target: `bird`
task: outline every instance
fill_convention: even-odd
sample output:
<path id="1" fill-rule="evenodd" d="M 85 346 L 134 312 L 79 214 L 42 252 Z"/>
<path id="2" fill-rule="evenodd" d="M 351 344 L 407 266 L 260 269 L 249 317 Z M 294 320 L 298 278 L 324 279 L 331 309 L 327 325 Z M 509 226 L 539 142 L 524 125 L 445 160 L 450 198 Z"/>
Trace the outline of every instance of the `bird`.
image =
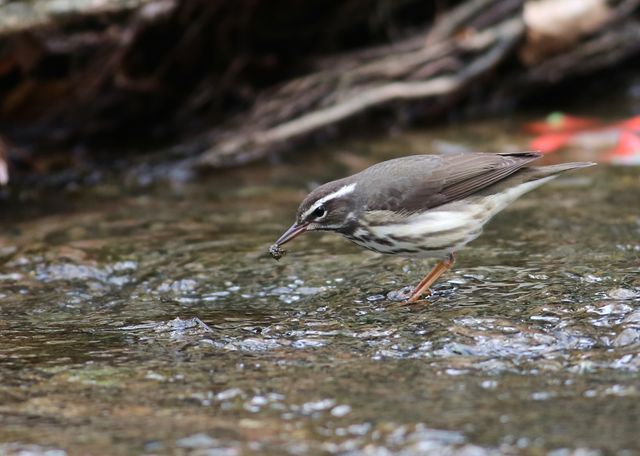
<path id="1" fill-rule="evenodd" d="M 437 263 L 413 290 L 405 303 L 410 304 L 417 302 L 444 273 L 453 267 L 456 253 L 481 235 L 485 224 L 512 202 L 524 194 L 553 179 L 561 172 L 596 165 L 590 162 L 576 162 L 542 166 L 532 165 L 543 154 L 534 151 L 503 153 L 472 152 L 443 155 L 412 155 L 380 162 L 350 176 L 323 184 L 310 192 L 300 205 L 293 225 L 280 236 L 270 249 L 270 253 L 277 259 L 285 253 L 280 247 L 303 233 L 313 231 L 330 231 L 340 234 L 359 246 L 378 253 L 406 257 L 439 259 Z"/>

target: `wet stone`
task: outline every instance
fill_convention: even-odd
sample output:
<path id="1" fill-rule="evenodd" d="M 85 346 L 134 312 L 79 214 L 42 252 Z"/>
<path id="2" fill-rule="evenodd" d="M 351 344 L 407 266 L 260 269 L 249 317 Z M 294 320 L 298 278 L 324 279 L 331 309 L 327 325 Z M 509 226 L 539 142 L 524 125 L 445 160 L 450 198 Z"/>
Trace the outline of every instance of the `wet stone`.
<path id="1" fill-rule="evenodd" d="M 336 401 L 332 399 L 324 399 L 317 401 L 313 402 L 309 402 L 302 405 L 300 409 L 302 413 L 306 414 L 310 414 L 314 412 L 330 409 L 335 405 Z"/>
<path id="2" fill-rule="evenodd" d="M 239 396 L 243 396 L 243 392 L 241 389 L 237 388 L 232 388 L 227 390 L 221 391 L 216 394 L 215 398 L 219 401 L 223 401 L 232 399 Z"/>
<path id="3" fill-rule="evenodd" d="M 260 352 L 265 351 L 272 350 L 281 346 L 281 342 L 274 340 L 268 339 L 248 338 L 243 340 L 229 344 L 226 348 L 229 349 L 237 349 L 245 351 L 254 352 Z"/>
<path id="4" fill-rule="evenodd" d="M 640 292 L 627 288 L 614 288 L 607 291 L 607 296 L 612 299 L 623 300 L 629 300 L 633 299 L 640 298 Z"/>
<path id="5" fill-rule="evenodd" d="M 385 295 L 381 294 L 377 294 L 373 295 L 367 296 L 367 301 L 371 302 L 380 301 L 385 299 Z"/>
<path id="6" fill-rule="evenodd" d="M 307 296 L 316 295 L 326 291 L 326 287 L 299 287 L 296 289 L 296 293 Z"/>
<path id="7" fill-rule="evenodd" d="M 640 345 L 640 328 L 629 327 L 623 330 L 613 341 L 613 345 L 617 347 L 624 347 L 634 345 Z"/>
<path id="8" fill-rule="evenodd" d="M 176 293 L 185 293 L 192 292 L 196 289 L 197 285 L 197 281 L 190 279 L 182 279 L 171 282 L 164 282 L 158 287 L 157 291 L 161 293 L 171 292 Z"/>
<path id="9" fill-rule="evenodd" d="M 349 405 L 341 404 L 343 405 L 338 405 L 334 407 L 331 411 L 331 415 L 335 416 L 336 417 L 342 417 L 348 415 L 352 410 L 352 409 Z"/>
<path id="10" fill-rule="evenodd" d="M 314 348 L 325 346 L 327 343 L 326 341 L 317 339 L 300 339 L 293 342 L 292 346 L 299 349 Z"/>
<path id="11" fill-rule="evenodd" d="M 631 323 L 640 325 L 640 309 L 634 311 L 629 314 L 623 319 L 623 323 L 627 323 L 627 324 Z"/>
<path id="12" fill-rule="evenodd" d="M 176 441 L 176 445 L 180 447 L 187 448 L 207 448 L 212 447 L 218 445 L 218 440 L 215 439 L 203 433 L 199 433 L 180 439 Z"/>
<path id="13" fill-rule="evenodd" d="M 178 317 L 168 322 L 158 324 L 153 328 L 157 332 L 164 332 L 169 331 L 179 333 L 184 333 L 188 331 L 193 331 L 209 333 L 214 332 L 203 322 L 198 317 L 184 320 Z"/>
<path id="14" fill-rule="evenodd" d="M 24 444 L 18 443 L 0 443 L 0 454 L 4 455 L 13 456 L 68 456 L 67 452 L 61 449 L 55 449 L 37 445 Z"/>
<path id="15" fill-rule="evenodd" d="M 391 301 L 406 301 L 410 297 L 414 287 L 407 286 L 397 290 L 393 290 L 386 294 L 387 299 Z"/>

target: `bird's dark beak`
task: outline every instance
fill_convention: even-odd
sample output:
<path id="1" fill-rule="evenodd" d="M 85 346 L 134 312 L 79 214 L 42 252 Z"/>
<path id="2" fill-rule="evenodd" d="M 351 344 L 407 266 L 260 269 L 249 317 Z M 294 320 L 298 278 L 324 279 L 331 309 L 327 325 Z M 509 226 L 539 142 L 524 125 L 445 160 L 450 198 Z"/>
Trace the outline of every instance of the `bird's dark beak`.
<path id="1" fill-rule="evenodd" d="M 294 223 L 288 230 L 279 237 L 275 244 L 279 246 L 284 244 L 293 239 L 307 230 L 308 223 L 300 225 Z"/>

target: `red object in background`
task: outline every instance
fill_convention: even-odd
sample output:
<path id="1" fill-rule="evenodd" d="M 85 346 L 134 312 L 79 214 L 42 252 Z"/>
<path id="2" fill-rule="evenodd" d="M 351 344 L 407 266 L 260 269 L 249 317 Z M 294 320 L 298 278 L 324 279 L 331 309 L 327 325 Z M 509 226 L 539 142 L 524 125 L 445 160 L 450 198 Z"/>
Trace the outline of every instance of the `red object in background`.
<path id="1" fill-rule="evenodd" d="M 624 129 L 634 130 L 632 131 L 640 132 L 640 116 L 636 116 L 631 118 L 624 121 L 618 123 L 613 125 L 623 128 Z"/>
<path id="2" fill-rule="evenodd" d="M 579 131 L 598 127 L 602 125 L 601 121 L 597 119 L 577 117 L 568 115 L 559 112 L 555 112 L 548 115 L 546 119 L 543 121 L 532 122 L 525 124 L 524 128 L 528 133 L 540 135 L 564 132 Z"/>
<path id="3" fill-rule="evenodd" d="M 600 142 L 611 144 L 615 141 L 615 147 L 602 155 L 605 161 L 621 164 L 640 164 L 640 115 L 623 121 L 607 124 L 597 119 L 576 117 L 556 112 L 549 115 L 544 121 L 532 122 L 524 125 L 525 131 L 538 135 L 530 141 L 530 147 L 543 153 L 552 153 L 563 147 L 570 145 L 583 147 L 586 143 L 596 149 Z"/>
<path id="4" fill-rule="evenodd" d="M 618 164 L 627 164 L 640 165 L 640 137 L 637 133 L 627 130 L 621 132 L 618 143 L 614 149 L 610 151 L 606 156 L 607 161 Z"/>
<path id="5" fill-rule="evenodd" d="M 539 151 L 546 154 L 547 153 L 553 152 L 568 144 L 573 136 L 573 133 L 552 133 L 550 134 L 544 134 L 537 137 L 530 141 L 530 148 L 534 150 Z"/>

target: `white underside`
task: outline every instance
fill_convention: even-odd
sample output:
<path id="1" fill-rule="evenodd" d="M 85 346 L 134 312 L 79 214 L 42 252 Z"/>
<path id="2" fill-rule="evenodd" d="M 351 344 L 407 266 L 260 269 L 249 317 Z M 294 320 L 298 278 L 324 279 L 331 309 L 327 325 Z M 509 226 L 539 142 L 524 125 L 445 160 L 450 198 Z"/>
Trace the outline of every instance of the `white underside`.
<path id="1" fill-rule="evenodd" d="M 443 205 L 421 214 L 417 214 L 404 219 L 400 222 L 381 226 L 369 225 L 368 230 L 377 238 L 383 239 L 396 238 L 407 238 L 407 242 L 394 241 L 392 246 L 381 244 L 374 241 L 367 242 L 353 241 L 362 246 L 383 253 L 395 253 L 398 249 L 415 250 L 418 245 L 431 250 L 412 253 L 398 253 L 405 256 L 430 257 L 442 257 L 453 251 L 457 251 L 476 238 L 482 233 L 482 227 L 495 215 L 520 196 L 556 177 L 550 176 L 538 180 L 527 182 L 493 195 L 473 197 Z"/>

